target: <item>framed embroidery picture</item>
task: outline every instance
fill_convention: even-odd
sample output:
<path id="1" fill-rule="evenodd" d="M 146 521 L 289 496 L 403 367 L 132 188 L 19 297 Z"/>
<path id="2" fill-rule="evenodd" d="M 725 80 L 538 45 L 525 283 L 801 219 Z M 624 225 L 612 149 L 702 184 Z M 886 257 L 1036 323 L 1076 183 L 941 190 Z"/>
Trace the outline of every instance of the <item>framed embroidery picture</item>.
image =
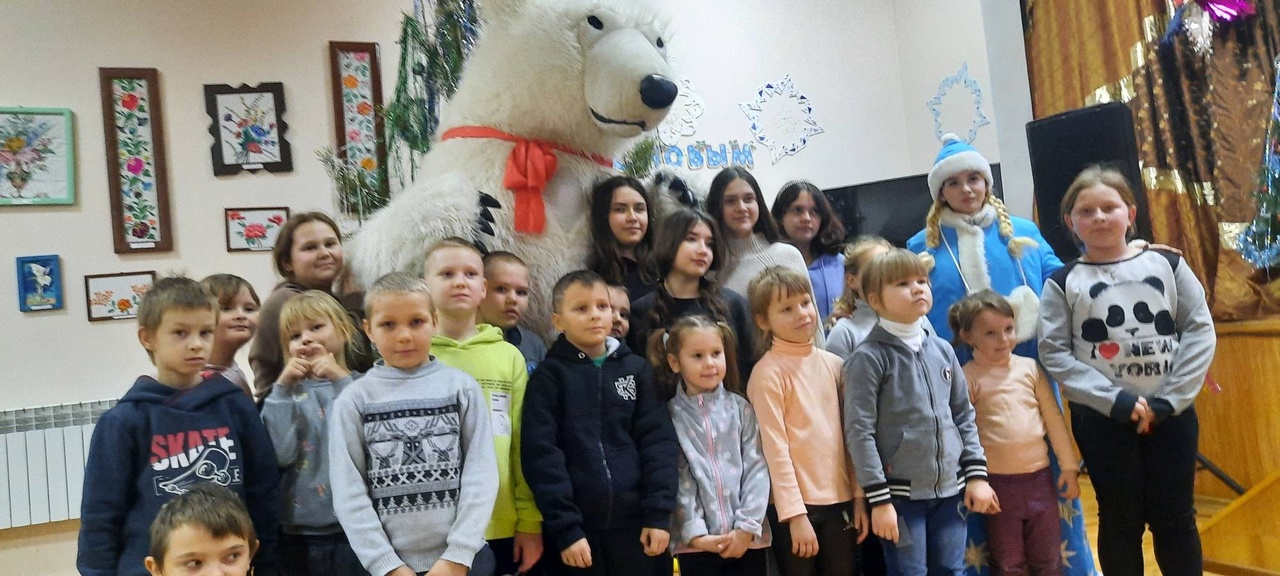
<path id="1" fill-rule="evenodd" d="M 382 105 L 381 74 L 378 43 L 329 42 L 337 158 L 341 161 L 360 170 L 368 182 L 386 195 L 388 184 L 385 172 L 387 156 L 382 114 L 378 110 Z M 342 206 L 344 212 L 352 212 L 353 206 Z"/>
<path id="2" fill-rule="evenodd" d="M 25 312 L 59 310 L 64 307 L 63 295 L 62 270 L 59 255 L 24 256 L 16 259 L 17 271 L 19 310 Z"/>
<path id="3" fill-rule="evenodd" d="M 75 204 L 75 170 L 72 110 L 64 108 L 24 108 L 0 107 L 0 206 L 38 204 Z"/>
<path id="4" fill-rule="evenodd" d="M 173 245 L 173 225 L 169 216 L 167 167 L 158 73 L 156 69 L 100 68 L 99 72 L 110 196 L 114 252 L 118 254 L 169 251 Z"/>
<path id="5" fill-rule="evenodd" d="M 85 276 L 86 304 L 89 322 L 93 322 L 137 318 L 137 310 L 142 298 L 155 282 L 156 273 L 152 271 L 143 271 Z"/>
<path id="6" fill-rule="evenodd" d="M 290 215 L 289 207 L 271 207 L 267 208 L 225 208 L 226 247 L 228 252 L 251 251 L 270 251 L 274 248 L 280 228 Z"/>
<path id="7" fill-rule="evenodd" d="M 244 85 L 234 88 L 228 85 L 204 85 L 206 110 L 211 120 L 210 132 L 214 140 L 211 151 L 214 174 L 219 176 L 230 175 L 243 171 L 292 172 L 291 148 L 285 137 L 287 126 L 282 117 L 285 110 L 283 83 L 268 82 L 254 86 Z"/>

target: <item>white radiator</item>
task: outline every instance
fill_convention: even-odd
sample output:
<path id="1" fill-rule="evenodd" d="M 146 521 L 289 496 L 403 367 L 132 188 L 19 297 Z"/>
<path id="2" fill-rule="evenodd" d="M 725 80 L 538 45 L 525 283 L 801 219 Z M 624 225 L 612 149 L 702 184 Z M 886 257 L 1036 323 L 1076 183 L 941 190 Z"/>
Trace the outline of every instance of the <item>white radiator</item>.
<path id="1" fill-rule="evenodd" d="M 12 410 L 0 413 L 0 529 L 10 528 L 79 518 L 86 457 L 97 417 L 115 401 Z"/>

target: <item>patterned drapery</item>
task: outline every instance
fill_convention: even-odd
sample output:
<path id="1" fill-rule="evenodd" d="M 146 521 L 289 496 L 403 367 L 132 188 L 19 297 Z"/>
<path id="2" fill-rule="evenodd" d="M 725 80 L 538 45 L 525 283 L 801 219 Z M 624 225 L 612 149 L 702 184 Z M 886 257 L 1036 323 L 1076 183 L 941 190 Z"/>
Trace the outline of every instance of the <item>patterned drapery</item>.
<path id="1" fill-rule="evenodd" d="M 1280 275 L 1254 269 L 1233 249 L 1244 224 L 1252 220 L 1257 208 L 1251 193 L 1256 189 L 1275 75 L 1274 59 L 1280 50 L 1280 1 L 1257 0 L 1258 15 L 1240 22 L 1220 26 L 1214 35 L 1212 55 L 1197 54 L 1182 33 L 1169 45 L 1160 42 L 1175 7 L 1169 2 L 1146 0 L 1024 0 L 1028 65 L 1035 117 L 1039 118 L 1101 102 L 1125 101 L 1134 113 L 1139 158 L 1150 207 L 1154 240 L 1178 247 L 1208 290 L 1215 318 L 1221 321 L 1252 319 L 1280 314 Z"/>

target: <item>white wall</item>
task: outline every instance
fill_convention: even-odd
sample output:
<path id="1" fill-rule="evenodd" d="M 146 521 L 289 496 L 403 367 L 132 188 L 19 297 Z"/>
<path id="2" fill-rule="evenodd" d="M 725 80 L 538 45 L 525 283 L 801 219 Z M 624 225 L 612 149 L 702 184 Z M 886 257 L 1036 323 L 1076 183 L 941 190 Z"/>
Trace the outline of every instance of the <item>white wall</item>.
<path id="1" fill-rule="evenodd" d="M 0 11 L 0 38 L 31 49 L 0 61 L 0 106 L 70 107 L 76 116 L 77 204 L 67 207 L 8 207 L 0 209 L 0 230 L 4 230 L 0 271 L 0 367 L 0 410 L 120 396 L 135 375 L 152 369 L 143 350 L 135 343 L 136 322 L 87 323 L 85 309 L 83 275 L 137 270 L 182 271 L 196 278 L 215 272 L 233 272 L 250 280 L 264 297 L 275 281 L 267 253 L 226 253 L 223 238 L 223 208 L 288 205 L 294 210 L 333 209 L 329 182 L 313 152 L 333 140 L 328 40 L 369 41 L 381 43 L 385 93 L 394 89 L 399 14 L 409 3 L 367 2 L 358 11 L 342 0 L 310 1 L 302 11 L 297 3 L 234 0 L 214 2 L 122 1 L 69 3 L 34 0 L 6 0 Z M 113 251 L 98 76 L 98 67 L 151 67 L 159 69 L 168 154 L 171 212 L 176 231 L 174 252 L 117 256 Z M 203 84 L 254 84 L 279 80 L 285 85 L 287 139 L 292 145 L 294 172 L 284 174 L 248 173 L 218 178 L 211 173 L 209 122 L 203 99 Z M 20 314 L 16 307 L 14 257 L 50 253 L 62 255 L 65 310 Z"/>
<path id="2" fill-rule="evenodd" d="M 811 137 L 806 148 L 773 164 L 768 149 L 758 146 L 753 155 L 756 167 L 752 170 L 770 200 L 789 179 L 806 178 L 825 188 L 897 177 L 914 171 L 908 160 L 899 58 L 892 3 L 873 0 L 830 0 L 819 2 L 790 3 L 773 0 L 743 0 L 712 2 L 663 1 L 675 17 L 672 53 L 680 74 L 686 75 L 707 105 L 696 135 L 680 140 L 685 146 L 699 140 L 715 143 L 737 140 L 742 143 L 753 142 L 748 120 L 738 105 L 754 99 L 757 88 L 790 74 L 796 87 L 809 98 L 815 119 L 825 132 Z M 698 175 L 709 182 L 715 171 L 704 170 Z"/>
<path id="3" fill-rule="evenodd" d="M 941 145 L 935 133 L 934 119 L 927 104 L 936 94 L 943 79 L 955 74 L 967 63 L 969 77 L 977 80 L 983 93 L 982 110 L 991 123 L 980 127 L 972 145 L 992 163 L 1001 161 L 991 100 L 991 86 L 982 13 L 978 2 L 971 0 L 898 0 L 892 3 L 897 36 L 897 47 L 902 74 L 902 93 L 906 123 L 904 132 L 908 146 L 910 174 L 926 173 L 932 166 Z M 942 131 L 965 136 L 975 115 L 972 96 L 964 87 L 957 86 L 949 90 L 943 100 Z"/>

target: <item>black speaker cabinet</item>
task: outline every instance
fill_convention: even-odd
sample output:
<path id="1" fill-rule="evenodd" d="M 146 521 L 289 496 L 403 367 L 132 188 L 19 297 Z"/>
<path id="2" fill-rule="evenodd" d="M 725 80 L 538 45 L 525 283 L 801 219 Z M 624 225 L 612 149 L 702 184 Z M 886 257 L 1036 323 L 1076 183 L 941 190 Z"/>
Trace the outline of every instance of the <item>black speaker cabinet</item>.
<path id="1" fill-rule="evenodd" d="M 1079 248 L 1073 241 L 1060 213 L 1060 206 L 1063 196 L 1078 173 L 1092 164 L 1103 164 L 1119 169 L 1132 185 L 1138 207 L 1137 236 L 1150 240 L 1150 217 L 1138 163 L 1136 142 L 1131 111 L 1123 103 L 1107 103 L 1063 113 L 1028 123 L 1026 127 L 1040 230 L 1060 259 L 1066 262 L 1079 256 Z"/>

